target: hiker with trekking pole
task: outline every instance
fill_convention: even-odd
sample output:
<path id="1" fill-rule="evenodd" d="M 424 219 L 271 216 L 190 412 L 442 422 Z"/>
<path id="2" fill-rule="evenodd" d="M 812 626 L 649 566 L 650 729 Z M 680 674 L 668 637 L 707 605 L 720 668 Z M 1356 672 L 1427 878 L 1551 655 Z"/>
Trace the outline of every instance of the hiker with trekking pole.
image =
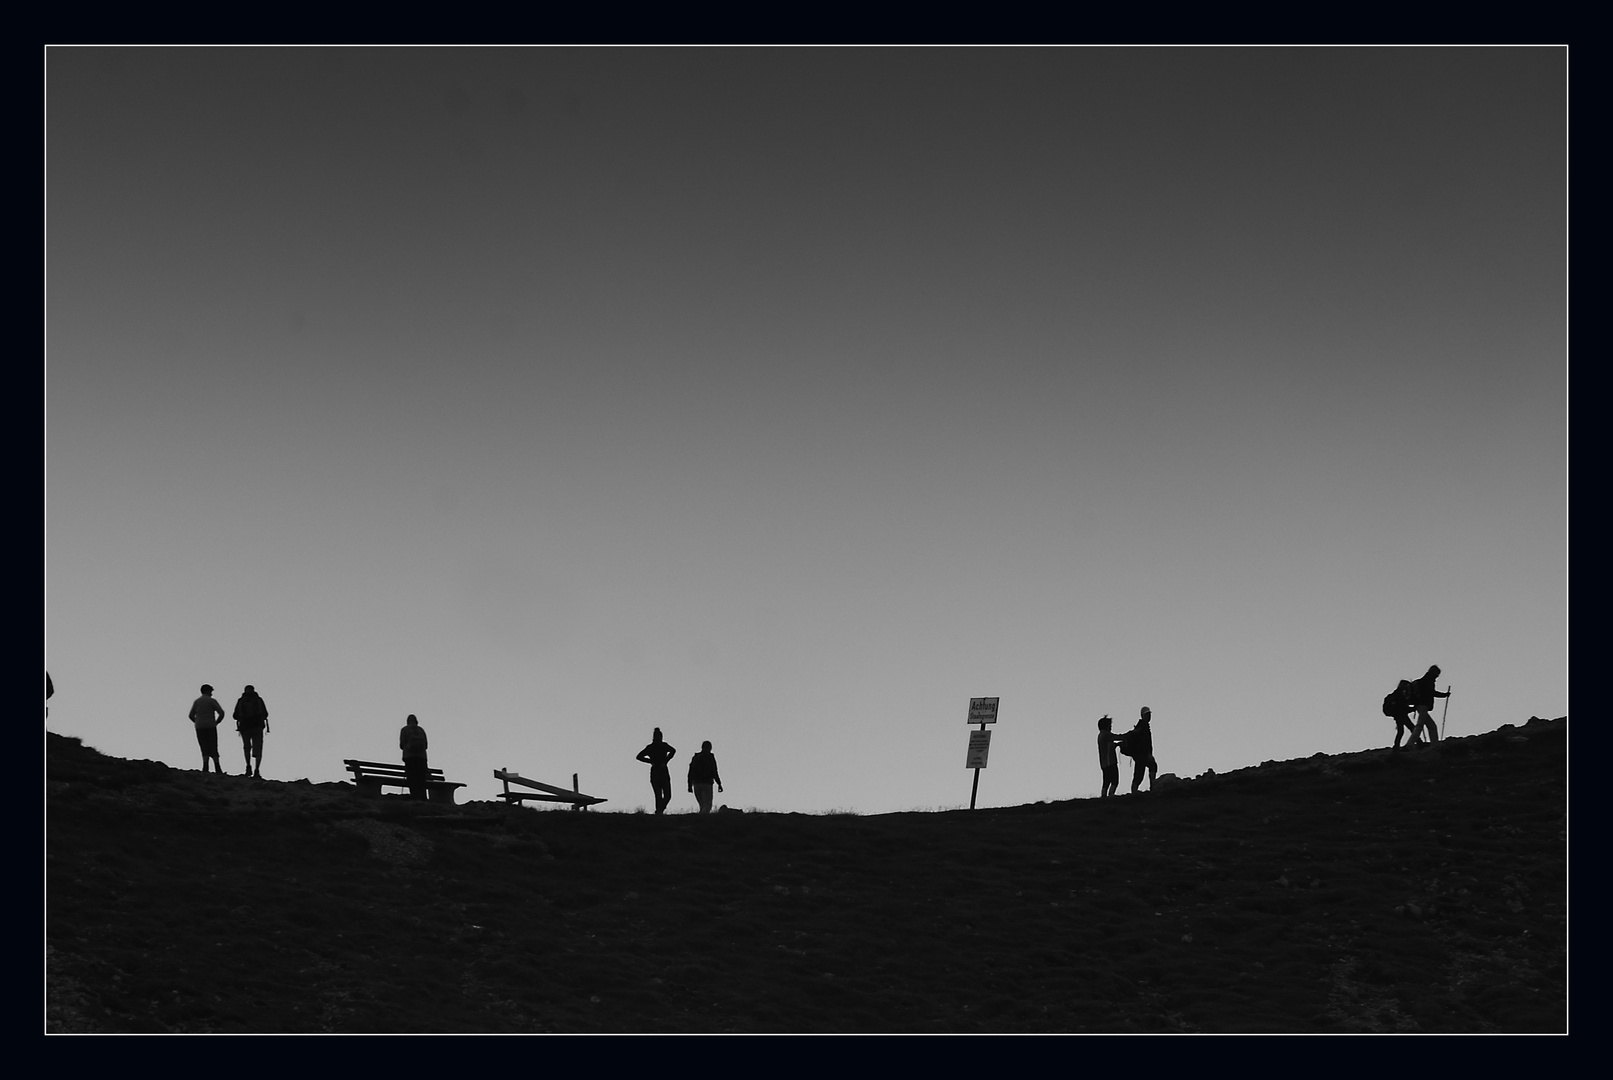
<path id="1" fill-rule="evenodd" d="M 1450 698 L 1450 691 L 1440 692 L 1435 689 L 1435 683 L 1442 670 L 1436 665 L 1432 665 L 1424 676 L 1411 684 L 1411 699 L 1417 711 L 1417 722 L 1414 730 L 1417 735 L 1426 731 L 1429 744 L 1436 743 L 1440 737 L 1440 731 L 1432 721 L 1431 710 L 1435 698 Z M 1448 713 L 1448 699 L 1445 709 Z"/>

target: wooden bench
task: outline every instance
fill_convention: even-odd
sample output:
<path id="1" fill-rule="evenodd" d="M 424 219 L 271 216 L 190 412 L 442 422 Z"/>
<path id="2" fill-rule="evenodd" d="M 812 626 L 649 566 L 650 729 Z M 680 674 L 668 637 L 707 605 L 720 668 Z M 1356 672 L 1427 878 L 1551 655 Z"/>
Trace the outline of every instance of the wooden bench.
<path id="1" fill-rule="evenodd" d="M 404 764 L 398 763 L 381 763 L 345 758 L 344 764 L 353 777 L 354 782 L 360 792 L 371 795 L 381 796 L 383 786 L 389 786 L 409 788 L 413 786 L 406 776 Z M 428 769 L 427 793 L 429 801 L 454 804 L 456 790 L 467 785 L 457 782 L 446 782 L 441 769 Z"/>
<path id="2" fill-rule="evenodd" d="M 495 770 L 493 776 L 503 782 L 504 789 L 500 797 L 512 804 L 520 805 L 523 800 L 547 801 L 571 803 L 573 810 L 584 810 L 590 805 L 604 802 L 608 800 L 583 794 L 578 789 L 577 775 L 573 774 L 573 789 L 568 790 L 521 777 L 519 773 L 509 770 Z M 535 789 L 531 791 L 511 790 L 511 783 Z"/>

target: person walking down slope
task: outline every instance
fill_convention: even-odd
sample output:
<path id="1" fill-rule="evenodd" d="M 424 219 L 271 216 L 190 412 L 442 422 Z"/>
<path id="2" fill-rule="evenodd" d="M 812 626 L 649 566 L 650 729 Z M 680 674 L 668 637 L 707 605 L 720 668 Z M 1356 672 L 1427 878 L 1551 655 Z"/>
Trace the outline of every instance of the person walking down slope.
<path id="1" fill-rule="evenodd" d="M 1119 736 L 1112 734 L 1112 718 L 1105 714 L 1098 722 L 1097 746 L 1102 782 L 1100 797 L 1109 797 L 1116 794 L 1119 780 L 1119 771 L 1116 748 L 1123 739 Z"/>
<path id="2" fill-rule="evenodd" d="M 202 755 L 202 772 L 207 773 L 210 760 L 219 775 L 225 775 L 219 757 L 217 741 L 217 727 L 224 717 L 222 706 L 212 697 L 214 687 L 204 683 L 200 688 L 200 696 L 194 701 L 189 713 L 189 719 L 193 722 Z"/>
<path id="3" fill-rule="evenodd" d="M 637 754 L 636 760 L 650 764 L 651 768 L 650 781 L 656 804 L 655 814 L 663 814 L 672 796 L 668 764 L 677 752 L 675 748 L 664 742 L 661 730 L 657 727 L 653 731 L 652 742 Z"/>
<path id="4" fill-rule="evenodd" d="M 709 740 L 703 742 L 701 751 L 691 757 L 688 772 L 688 781 L 689 791 L 695 795 L 702 815 L 711 812 L 713 798 L 711 786 L 715 783 L 719 792 L 724 791 L 712 749 L 712 744 Z"/>
<path id="5" fill-rule="evenodd" d="M 1134 760 L 1134 771 L 1131 792 L 1135 794 L 1139 791 L 1146 769 L 1149 781 L 1149 790 L 1153 788 L 1157 772 L 1157 764 L 1154 757 L 1151 730 L 1151 710 L 1146 706 L 1141 709 L 1140 717 L 1133 729 L 1121 737 L 1120 751 Z"/>
<path id="6" fill-rule="evenodd" d="M 414 714 L 409 714 L 400 733 L 399 742 L 406 779 L 409 784 L 410 799 L 425 800 L 428 795 L 429 771 L 428 758 L 428 741 L 426 733 Z"/>
<path id="7" fill-rule="evenodd" d="M 1438 692 L 1435 688 L 1435 683 L 1442 670 L 1436 665 L 1432 665 L 1423 677 L 1411 683 L 1411 700 L 1418 713 L 1415 732 L 1420 735 L 1426 731 L 1427 741 L 1432 744 L 1437 742 L 1439 737 L 1437 727 L 1431 717 L 1431 711 L 1435 698 L 1449 698 L 1449 692 Z"/>
<path id="8" fill-rule="evenodd" d="M 256 691 L 253 685 L 247 684 L 233 710 L 232 717 L 236 722 L 236 729 L 241 738 L 246 774 L 261 779 L 261 762 L 263 750 L 263 735 L 269 730 L 266 704 Z"/>

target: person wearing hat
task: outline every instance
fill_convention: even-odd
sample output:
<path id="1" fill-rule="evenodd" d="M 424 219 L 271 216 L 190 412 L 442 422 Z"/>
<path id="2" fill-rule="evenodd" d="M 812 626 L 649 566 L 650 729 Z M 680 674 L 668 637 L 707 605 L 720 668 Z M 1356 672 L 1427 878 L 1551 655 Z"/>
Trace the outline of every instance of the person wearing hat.
<path id="1" fill-rule="evenodd" d="M 256 691 L 253 685 L 247 684 L 232 713 L 238 733 L 241 737 L 247 775 L 261 779 L 261 763 L 264 733 L 269 730 L 266 704 Z"/>
<path id="2" fill-rule="evenodd" d="M 191 707 L 189 718 L 194 723 L 197 739 L 202 753 L 203 773 L 207 773 L 210 759 L 219 775 L 225 775 L 219 757 L 217 741 L 217 727 L 224 717 L 222 706 L 212 697 L 213 687 L 204 683 L 200 688 L 200 694 Z"/>
<path id="3" fill-rule="evenodd" d="M 1145 706 L 1141 710 L 1139 718 L 1133 729 L 1122 737 L 1121 752 L 1134 759 L 1134 771 L 1131 792 L 1135 794 L 1139 791 L 1145 770 L 1148 774 L 1150 791 L 1154 785 L 1157 767 L 1153 752 L 1151 729 L 1151 709 Z"/>
<path id="4" fill-rule="evenodd" d="M 1112 734 L 1112 718 L 1106 714 L 1098 720 L 1097 746 L 1102 780 L 1100 797 L 1109 797 L 1115 795 L 1119 782 L 1119 771 L 1116 748 L 1123 738 Z"/>

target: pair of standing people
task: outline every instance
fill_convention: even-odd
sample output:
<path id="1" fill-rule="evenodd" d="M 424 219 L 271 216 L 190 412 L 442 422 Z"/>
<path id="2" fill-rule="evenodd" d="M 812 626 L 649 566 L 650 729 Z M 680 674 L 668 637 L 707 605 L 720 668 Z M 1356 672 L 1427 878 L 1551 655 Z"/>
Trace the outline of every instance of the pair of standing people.
<path id="1" fill-rule="evenodd" d="M 264 734 L 269 730 L 267 706 L 251 684 L 246 684 L 232 714 L 242 741 L 245 775 L 260 778 Z M 210 762 L 221 776 L 225 774 L 218 755 L 217 728 L 225 716 L 222 707 L 213 696 L 213 686 L 204 683 L 200 688 L 200 695 L 193 703 L 188 716 L 194 726 L 202 757 L 203 772 L 208 773 Z"/>
<path id="2" fill-rule="evenodd" d="M 663 814 L 672 797 L 669 763 L 676 754 L 676 749 L 664 741 L 661 729 L 655 727 L 651 742 L 636 756 L 636 760 L 649 764 L 651 768 L 650 782 L 655 799 L 657 815 Z M 702 742 L 702 750 L 691 758 L 687 777 L 689 792 L 695 795 L 702 814 L 711 813 L 713 798 L 712 787 L 714 783 L 719 792 L 724 791 L 710 740 Z"/>
<path id="3" fill-rule="evenodd" d="M 1157 765 L 1153 752 L 1150 708 L 1143 706 L 1135 728 L 1123 735 L 1112 735 L 1112 720 L 1107 714 L 1099 719 L 1097 743 L 1103 784 L 1100 797 L 1109 797 L 1115 794 L 1119 781 L 1117 750 L 1134 760 L 1134 771 L 1131 792 L 1138 793 L 1146 771 L 1151 791 L 1157 774 Z"/>

